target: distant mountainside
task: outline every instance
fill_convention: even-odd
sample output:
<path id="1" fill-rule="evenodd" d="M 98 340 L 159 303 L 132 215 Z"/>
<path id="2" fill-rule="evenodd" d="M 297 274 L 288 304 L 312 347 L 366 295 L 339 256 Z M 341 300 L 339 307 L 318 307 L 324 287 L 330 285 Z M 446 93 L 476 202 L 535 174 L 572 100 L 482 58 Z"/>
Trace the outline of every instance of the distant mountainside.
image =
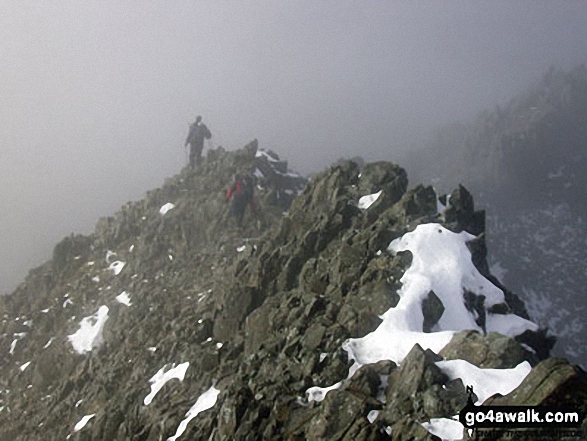
<path id="1" fill-rule="evenodd" d="M 418 180 L 425 181 L 436 179 L 439 185 L 452 188 L 460 182 L 467 182 L 474 193 L 483 195 L 483 202 L 508 209 L 535 208 L 558 204 L 564 201 L 583 214 L 587 213 L 587 204 L 583 193 L 587 183 L 587 76 L 587 67 L 582 65 L 568 72 L 551 69 L 539 83 L 508 102 L 503 108 L 498 106 L 492 111 L 483 112 L 471 122 L 450 125 L 438 130 L 427 147 L 417 154 L 413 173 Z"/>
<path id="2" fill-rule="evenodd" d="M 521 295 L 536 319 L 548 326 L 560 339 L 554 351 L 587 366 L 586 323 L 587 315 L 587 272 L 584 265 L 587 260 L 587 199 L 584 192 L 587 187 L 587 68 L 583 65 L 569 71 L 550 70 L 541 81 L 503 106 L 484 112 L 471 122 L 455 124 L 439 130 L 429 144 L 410 159 L 410 173 L 420 181 L 432 183 L 437 189 L 449 189 L 461 182 L 477 196 L 477 201 L 488 211 L 488 240 L 491 264 L 504 270 L 500 275 L 503 283 Z"/>
<path id="3" fill-rule="evenodd" d="M 475 210 L 472 197 L 462 186 L 440 198 L 432 188 L 419 185 L 409 191 L 406 171 L 394 164 L 382 162 L 358 166 L 351 162 L 340 164 L 306 182 L 273 153 L 259 150 L 255 141 L 239 151 L 210 150 L 201 168 L 184 171 L 139 201 L 127 204 L 113 216 L 99 220 L 93 235 L 66 237 L 55 247 L 52 260 L 33 270 L 13 294 L 0 298 L 0 439 L 17 441 L 66 440 L 385 440 L 461 439 L 465 431 L 455 417 L 469 399 L 478 404 L 488 400 L 507 405 L 563 405 L 587 412 L 587 375 L 578 367 L 548 354 L 553 340 L 530 319 L 523 302 L 491 275 L 485 255 L 485 214 Z M 228 217 L 224 194 L 236 174 L 255 174 L 257 211 L 246 215 L 241 229 Z M 507 434 L 495 431 L 494 439 L 509 439 Z M 576 432 L 587 434 L 587 422 Z"/>

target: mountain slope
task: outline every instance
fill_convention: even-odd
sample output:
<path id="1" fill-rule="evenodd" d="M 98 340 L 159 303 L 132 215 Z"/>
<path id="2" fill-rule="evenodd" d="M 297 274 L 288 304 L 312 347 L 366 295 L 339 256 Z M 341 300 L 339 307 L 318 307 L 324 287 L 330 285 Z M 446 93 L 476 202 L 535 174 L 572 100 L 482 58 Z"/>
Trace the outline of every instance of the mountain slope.
<path id="1" fill-rule="evenodd" d="M 183 172 L 138 202 L 128 204 L 112 218 L 100 220 L 92 237 L 68 237 L 55 247 L 53 260 L 33 271 L 16 292 L 1 301 L 2 324 L 0 346 L 6 350 L 2 362 L 0 433 L 2 439 L 27 440 L 58 439 L 99 440 L 228 439 L 432 439 L 432 433 L 463 432 L 451 419 L 468 401 L 464 385 L 474 384 L 478 403 L 495 393 L 510 394 L 520 385 L 549 384 L 560 396 L 570 391 L 569 385 L 587 385 L 585 373 L 563 361 L 564 376 L 537 367 L 547 363 L 551 340 L 530 320 L 522 302 L 489 274 L 484 239 L 484 213 L 475 211 L 471 195 L 462 187 L 452 192 L 444 208 L 431 187 L 418 186 L 408 192 L 406 171 L 391 163 L 366 164 L 360 172 L 354 163 L 342 164 L 316 177 L 301 190 L 304 180 L 287 169 L 286 164 L 254 143 L 237 152 L 211 151 L 200 169 Z M 224 191 L 235 173 L 259 174 L 258 202 L 261 210 L 238 230 L 225 216 Z M 477 382 L 492 369 L 500 369 L 500 387 L 493 388 L 489 379 Z M 587 397 L 575 393 L 575 405 L 585 409 Z M 552 395 L 539 395 L 533 399 L 546 400 Z"/>

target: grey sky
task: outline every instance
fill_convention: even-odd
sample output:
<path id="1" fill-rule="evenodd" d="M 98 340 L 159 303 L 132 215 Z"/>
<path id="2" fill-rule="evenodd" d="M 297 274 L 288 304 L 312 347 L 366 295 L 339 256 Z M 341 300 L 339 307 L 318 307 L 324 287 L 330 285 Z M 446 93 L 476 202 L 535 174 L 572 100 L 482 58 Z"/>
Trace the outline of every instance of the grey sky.
<path id="1" fill-rule="evenodd" d="M 234 149 L 257 137 L 262 147 L 272 148 L 303 173 L 319 169 L 343 155 L 392 160 L 427 135 L 434 126 L 467 117 L 485 107 L 502 103 L 542 75 L 550 65 L 566 68 L 587 61 L 587 4 L 582 1 L 362 1 L 187 1 L 54 0 L 50 1 L 2 0 L 0 10 L 0 292 L 13 287 L 31 267 L 47 259 L 54 244 L 72 231 L 90 233 L 99 216 L 112 214 L 123 202 L 140 198 L 145 191 L 161 184 L 164 178 L 178 172 L 185 162 L 183 146 L 189 123 L 200 113 L 213 133 L 212 144 Z"/>

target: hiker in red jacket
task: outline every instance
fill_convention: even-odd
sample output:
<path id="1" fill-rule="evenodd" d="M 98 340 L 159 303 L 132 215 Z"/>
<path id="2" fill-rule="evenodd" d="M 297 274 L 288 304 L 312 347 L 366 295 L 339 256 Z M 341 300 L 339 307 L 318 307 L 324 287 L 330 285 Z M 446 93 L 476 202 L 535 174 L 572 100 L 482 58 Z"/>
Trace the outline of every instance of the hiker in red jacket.
<path id="1" fill-rule="evenodd" d="M 236 175 L 234 185 L 230 188 L 229 188 L 226 194 L 226 202 L 228 203 L 232 197 L 232 205 L 231 203 L 229 214 L 236 218 L 237 227 L 241 227 L 247 205 L 249 205 L 253 214 L 256 210 L 254 202 L 254 185 L 255 187 L 254 179 L 250 176 L 241 177 L 240 175 Z"/>

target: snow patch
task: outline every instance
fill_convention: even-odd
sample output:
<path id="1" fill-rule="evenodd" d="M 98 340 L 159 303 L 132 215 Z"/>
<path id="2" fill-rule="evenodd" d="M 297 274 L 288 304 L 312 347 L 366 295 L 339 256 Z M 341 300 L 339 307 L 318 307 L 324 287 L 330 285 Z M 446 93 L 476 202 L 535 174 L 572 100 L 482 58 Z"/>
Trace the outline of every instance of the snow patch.
<path id="1" fill-rule="evenodd" d="M 446 418 L 433 418 L 428 422 L 422 423 L 422 426 L 430 433 L 444 440 L 450 441 L 455 440 L 463 440 L 463 432 L 464 426 L 458 421 Z"/>
<path id="2" fill-rule="evenodd" d="M 257 150 L 256 154 L 254 155 L 259 158 L 265 157 L 269 162 L 279 162 L 279 161 L 271 156 L 266 152 L 262 150 Z"/>
<path id="3" fill-rule="evenodd" d="M 159 211 L 161 215 L 164 215 L 169 211 L 174 208 L 175 208 L 175 205 L 171 203 L 166 203 L 161 207 Z"/>
<path id="4" fill-rule="evenodd" d="M 119 261 L 112 262 L 108 268 L 110 270 L 116 275 L 120 274 L 120 273 L 126 264 L 127 263 L 117 260 Z"/>
<path id="5" fill-rule="evenodd" d="M 173 367 L 165 373 L 165 365 L 148 381 L 153 384 L 151 384 L 151 392 L 145 397 L 144 401 L 144 405 L 149 405 L 152 401 L 155 396 L 165 384 L 168 381 L 175 378 L 182 382 L 185 376 L 186 371 L 189 366 L 189 361 L 181 364 L 176 367 Z M 175 366 L 175 364 L 171 365 Z"/>
<path id="6" fill-rule="evenodd" d="M 74 428 L 74 432 L 77 432 L 83 429 L 86 425 L 95 415 L 96 414 L 91 414 L 85 416 L 76 424 Z"/>
<path id="7" fill-rule="evenodd" d="M 369 412 L 367 416 L 368 421 L 372 424 L 375 420 L 379 414 L 380 411 L 376 410 L 373 410 Z"/>
<path id="8" fill-rule="evenodd" d="M 213 407 L 217 401 L 217 397 L 220 391 L 213 386 L 213 385 L 197 399 L 196 403 L 194 404 L 186 414 L 186 417 L 179 425 L 175 435 L 167 439 L 167 441 L 174 441 L 178 439 L 185 431 L 189 422 L 193 419 L 200 413 Z"/>
<path id="9" fill-rule="evenodd" d="M 131 306 L 132 305 L 130 302 L 130 298 L 127 292 L 125 291 L 124 290 L 121 294 L 116 297 L 116 300 L 120 303 L 121 303 L 127 306 Z"/>
<path id="10" fill-rule="evenodd" d="M 319 402 L 323 401 L 327 393 L 332 390 L 338 389 L 342 385 L 342 381 L 331 386 L 322 388 L 323 387 L 312 387 L 307 389 L 306 393 L 308 402 L 315 401 Z"/>
<path id="11" fill-rule="evenodd" d="M 364 196 L 359 199 L 358 206 L 361 209 L 365 210 L 369 208 L 374 202 L 376 202 L 382 193 L 382 190 L 377 193 L 372 194 Z"/>
<path id="12" fill-rule="evenodd" d="M 9 352 L 12 356 L 13 355 L 16 345 L 19 340 L 23 338 L 28 334 L 24 332 L 22 333 L 16 333 L 12 335 L 16 338 L 12 341 Z"/>
<path id="13" fill-rule="evenodd" d="M 416 344 L 437 353 L 449 343 L 455 333 L 464 330 L 484 331 L 475 322 L 476 316 L 467 310 L 463 297 L 465 290 L 485 297 L 485 309 L 504 302 L 504 293 L 480 274 L 471 261 L 471 254 L 466 244 L 475 237 L 465 232 L 456 234 L 437 224 L 424 224 L 390 243 L 388 251 L 394 254 L 403 251 L 410 251 L 413 257 L 412 262 L 401 279 L 402 287 L 398 291 L 400 302 L 380 317 L 383 321 L 377 329 L 364 337 L 346 340 L 342 346 L 354 364 L 349 368 L 348 379 L 363 365 L 388 359 L 400 364 Z M 535 330 L 537 325 L 513 314 L 501 315 L 491 314 L 487 311 L 486 332 L 498 332 L 513 337 L 528 329 Z M 423 333 L 424 317 L 422 311 L 422 303 L 427 297 L 430 291 L 434 291 L 446 309 L 431 333 Z M 329 390 L 340 387 L 341 383 L 325 388 L 314 387 L 307 390 L 308 400 L 320 401 Z M 519 367 L 519 376 L 509 373 L 503 375 L 514 375 L 520 382 L 525 368 Z M 501 378 L 497 380 L 487 379 L 486 384 L 502 383 Z M 484 378 L 491 373 L 483 372 Z"/>
<path id="14" fill-rule="evenodd" d="M 105 323 L 108 318 L 108 314 L 109 308 L 104 305 L 99 308 L 97 313 L 91 316 L 83 318 L 80 323 L 80 329 L 75 333 L 68 336 L 68 338 L 76 352 L 82 354 L 90 351 L 102 343 L 102 334 Z"/>
<path id="15" fill-rule="evenodd" d="M 476 403 L 482 404 L 489 397 L 497 393 L 502 395 L 506 395 L 516 389 L 531 371 L 531 365 L 526 361 L 522 362 L 514 368 L 510 369 L 481 369 L 466 361 L 462 360 L 449 360 L 445 361 L 436 362 L 436 364 L 451 380 L 461 378 L 464 385 L 473 386 L 474 392 L 478 399 Z"/>
<path id="16" fill-rule="evenodd" d="M 22 373 L 31 363 L 30 361 L 28 362 L 27 362 L 20 366 L 20 368 L 19 368 Z"/>

